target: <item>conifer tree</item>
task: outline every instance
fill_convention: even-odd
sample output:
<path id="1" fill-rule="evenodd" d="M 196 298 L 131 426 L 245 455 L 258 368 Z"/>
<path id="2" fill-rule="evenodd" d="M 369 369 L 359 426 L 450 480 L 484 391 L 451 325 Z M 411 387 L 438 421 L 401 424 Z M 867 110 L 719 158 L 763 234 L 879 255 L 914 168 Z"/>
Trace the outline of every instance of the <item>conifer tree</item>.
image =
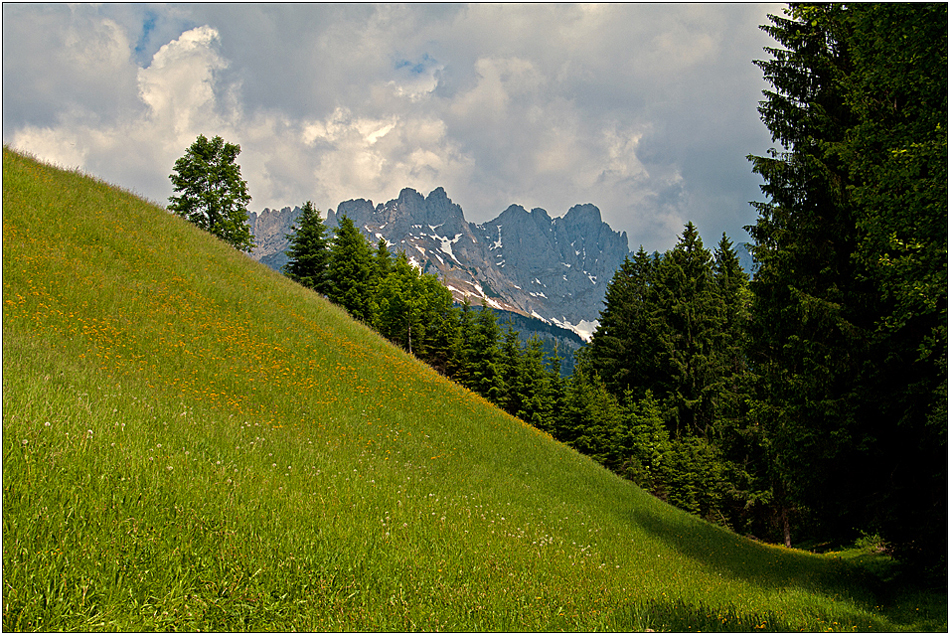
<path id="1" fill-rule="evenodd" d="M 377 272 L 389 271 L 378 283 L 375 296 L 375 326 L 381 334 L 427 362 L 443 361 L 448 353 L 450 336 L 445 333 L 440 334 L 440 329 L 452 329 L 452 295 L 433 275 L 421 273 L 408 259 L 404 252 L 399 253 L 394 263 L 390 263 L 385 245 L 381 240 L 377 254 Z"/>
<path id="2" fill-rule="evenodd" d="M 591 358 L 594 367 L 614 394 L 618 397 L 631 388 L 641 394 L 656 381 L 657 353 L 657 334 L 651 330 L 655 325 L 650 319 L 655 301 L 653 279 L 659 258 L 647 254 L 642 246 L 632 259 L 628 257 L 614 275 L 605 292 L 605 306 L 601 313 L 598 327 L 590 342 Z"/>
<path id="3" fill-rule="evenodd" d="M 460 309 L 454 305 L 452 294 L 443 284 L 433 277 L 433 281 L 430 285 L 438 285 L 437 294 L 439 298 L 436 303 L 433 333 L 430 346 L 425 357 L 427 363 L 445 376 L 454 378 L 457 369 L 456 344 L 459 338 L 460 326 Z"/>
<path id="4" fill-rule="evenodd" d="M 776 495 L 787 498 L 782 508 L 797 507 L 814 515 L 807 527 L 821 538 L 848 539 L 856 526 L 879 531 L 898 547 L 940 554 L 945 567 L 946 506 L 947 194 L 947 5 L 791 5 L 784 17 L 772 16 L 766 30 L 783 48 L 768 48 L 771 59 L 757 63 L 772 86 L 760 106 L 761 117 L 783 149 L 751 158 L 754 171 L 763 177 L 767 202 L 755 204 L 760 216 L 750 230 L 757 270 L 752 283 L 753 363 L 761 377 L 755 411 L 765 431 Z"/>
<path id="5" fill-rule="evenodd" d="M 590 357 L 586 349 L 582 349 L 575 354 L 575 370 L 565 383 L 563 405 L 555 426 L 554 437 L 584 454 L 590 456 L 609 469 L 616 470 L 620 465 L 617 442 L 623 423 L 622 413 L 617 399 L 609 392 L 597 373 L 592 368 Z"/>
<path id="6" fill-rule="evenodd" d="M 545 364 L 543 343 L 538 335 L 534 334 L 528 340 L 520 354 L 521 366 L 521 378 L 520 385 L 521 395 L 518 410 L 514 413 L 517 417 L 539 429 L 546 429 L 546 423 L 553 414 L 554 401 L 556 397 L 553 393 L 550 374 Z M 559 368 L 559 360 L 555 367 Z"/>
<path id="7" fill-rule="evenodd" d="M 678 244 L 658 263 L 654 278 L 655 305 L 650 315 L 650 332 L 655 334 L 657 346 L 657 363 L 660 376 L 653 388 L 663 404 L 675 435 L 686 434 L 710 438 L 718 419 L 716 407 L 718 395 L 723 386 L 723 370 L 720 366 L 718 354 L 723 340 L 722 326 L 724 313 L 721 298 L 712 274 L 712 255 L 704 247 L 695 225 L 688 223 Z"/>
<path id="8" fill-rule="evenodd" d="M 457 326 L 451 340 L 450 354 L 447 363 L 447 375 L 469 389 L 473 389 L 470 379 L 474 353 L 472 349 L 472 342 L 474 327 L 474 315 L 469 298 L 466 296 L 457 314 Z"/>
<path id="9" fill-rule="evenodd" d="M 469 340 L 468 355 L 468 387 L 494 404 L 499 405 L 503 403 L 505 386 L 503 381 L 499 346 L 500 332 L 495 315 L 483 300 L 480 310 L 474 312 L 474 319 Z"/>
<path id="10" fill-rule="evenodd" d="M 403 252 L 399 255 L 386 276 L 382 278 L 377 286 L 375 301 L 376 305 L 375 324 L 377 330 L 385 337 L 413 353 L 413 336 L 415 336 L 415 349 L 419 350 L 419 343 L 425 337 L 420 325 L 426 299 L 421 293 L 420 277 L 418 271 L 411 265 Z M 380 258 L 377 251 L 377 271 L 381 271 L 380 262 L 388 262 L 388 250 L 386 258 Z"/>
<path id="11" fill-rule="evenodd" d="M 546 390 L 542 408 L 540 420 L 536 426 L 555 437 L 559 427 L 559 420 L 564 409 L 564 399 L 565 381 L 561 374 L 562 359 L 555 342 L 554 354 L 545 360 Z"/>
<path id="12" fill-rule="evenodd" d="M 717 286 L 724 313 L 722 317 L 722 333 L 716 353 L 718 366 L 723 378 L 723 386 L 718 398 L 717 415 L 722 425 L 734 429 L 745 425 L 746 404 L 751 394 L 753 378 L 748 362 L 750 339 L 750 309 L 752 299 L 748 284 L 748 274 L 741 268 L 738 256 L 730 239 L 724 233 L 714 253 L 713 276 Z"/>
<path id="13" fill-rule="evenodd" d="M 343 307 L 355 318 L 371 324 L 374 316 L 373 303 L 374 277 L 375 269 L 372 252 L 367 241 L 351 219 L 343 215 L 340 221 L 331 246 L 327 275 L 327 298 Z"/>
<path id="14" fill-rule="evenodd" d="M 425 338 L 419 342 L 416 355 L 437 369 L 443 369 L 451 352 L 451 341 L 454 331 L 457 327 L 457 313 L 451 292 L 432 274 L 421 274 L 419 280 L 419 294 L 425 299 L 423 312 L 420 318 L 421 331 Z"/>
<path id="15" fill-rule="evenodd" d="M 626 392 L 624 400 L 624 421 L 622 433 L 619 440 L 621 463 L 619 473 L 663 500 L 668 500 L 669 486 L 670 455 L 673 448 L 663 419 L 659 402 L 654 398 L 651 390 L 647 390 L 644 396 L 637 401 L 632 391 Z"/>
<path id="16" fill-rule="evenodd" d="M 388 248 L 387 241 L 381 237 L 377 243 L 375 254 L 375 277 L 377 281 L 383 280 L 391 271 L 393 267 L 393 263 L 392 256 Z"/>
<path id="17" fill-rule="evenodd" d="M 501 379 L 504 385 L 503 406 L 508 413 L 517 416 L 523 405 L 524 394 L 523 376 L 523 364 L 521 347 L 518 334 L 514 329 L 510 321 L 505 326 L 502 338 L 500 350 L 500 369 Z"/>
<path id="18" fill-rule="evenodd" d="M 326 277 L 330 254 L 326 228 L 319 211 L 315 209 L 311 201 L 307 201 L 303 206 L 300 216 L 291 228 L 292 233 L 287 235 L 291 247 L 285 252 L 289 259 L 282 269 L 284 274 L 306 287 L 321 293 L 326 293 Z"/>

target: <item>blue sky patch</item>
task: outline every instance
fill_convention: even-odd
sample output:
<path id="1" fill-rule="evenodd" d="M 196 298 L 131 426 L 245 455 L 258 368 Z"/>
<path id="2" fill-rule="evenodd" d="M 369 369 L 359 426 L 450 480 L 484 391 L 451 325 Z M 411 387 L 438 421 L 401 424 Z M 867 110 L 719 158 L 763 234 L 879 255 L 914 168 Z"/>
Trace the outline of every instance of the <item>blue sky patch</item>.
<path id="1" fill-rule="evenodd" d="M 425 73 L 428 69 L 437 64 L 437 61 L 426 53 L 422 54 L 421 61 L 415 62 L 405 59 L 400 59 L 394 63 L 394 69 L 397 70 L 408 68 L 410 73 L 419 75 Z"/>
<path id="2" fill-rule="evenodd" d="M 158 14 L 152 11 L 146 11 L 142 25 L 142 30 L 140 34 L 134 50 L 136 58 L 140 63 L 148 61 L 149 56 L 146 50 L 151 33 L 155 30 L 158 19 Z"/>

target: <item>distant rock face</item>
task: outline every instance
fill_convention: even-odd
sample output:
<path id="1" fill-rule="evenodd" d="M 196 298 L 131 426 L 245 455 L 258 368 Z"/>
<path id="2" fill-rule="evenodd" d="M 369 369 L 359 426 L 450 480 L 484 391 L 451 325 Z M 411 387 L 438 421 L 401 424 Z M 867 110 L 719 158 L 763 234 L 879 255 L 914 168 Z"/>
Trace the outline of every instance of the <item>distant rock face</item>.
<path id="1" fill-rule="evenodd" d="M 250 230 L 256 241 L 256 246 L 251 253 L 251 257 L 278 271 L 289 261 L 285 253 L 290 245 L 287 235 L 291 233 L 293 225 L 302 212 L 300 207 L 285 207 L 278 211 L 265 208 L 260 214 L 249 212 L 249 220 Z"/>
<path id="2" fill-rule="evenodd" d="M 596 326 L 608 282 L 630 252 L 626 234 L 615 232 L 602 220 L 598 208 L 590 204 L 573 206 L 563 217 L 553 219 L 542 209 L 527 210 L 514 204 L 491 221 L 478 225 L 466 221 L 462 209 L 451 201 L 441 187 L 424 197 L 413 189 L 403 189 L 398 198 L 376 206 L 364 199 L 345 201 L 327 214 L 327 226 L 334 227 L 342 216 L 348 216 L 374 243 L 383 237 L 393 252 L 405 251 L 409 258 L 425 272 L 437 274 L 459 302 L 468 297 L 477 306 L 483 298 L 489 306 L 541 319 L 572 330 L 587 339 Z M 301 210 L 285 208 L 278 212 L 266 209 L 260 214 L 252 214 L 251 229 L 259 243 L 251 256 L 277 269 L 286 262 L 287 234 Z"/>

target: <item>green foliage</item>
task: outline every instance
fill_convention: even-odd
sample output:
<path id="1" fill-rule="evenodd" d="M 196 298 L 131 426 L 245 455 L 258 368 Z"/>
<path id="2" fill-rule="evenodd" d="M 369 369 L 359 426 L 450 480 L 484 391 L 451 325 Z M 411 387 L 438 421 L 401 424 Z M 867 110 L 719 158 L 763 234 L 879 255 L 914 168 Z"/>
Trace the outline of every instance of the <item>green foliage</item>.
<path id="1" fill-rule="evenodd" d="M 282 270 L 285 275 L 306 287 L 325 294 L 327 290 L 326 279 L 330 256 L 327 232 L 319 211 L 314 208 L 312 202 L 307 201 L 302 208 L 301 214 L 292 228 L 292 233 L 287 236 L 290 241 L 290 247 L 286 252 L 288 259 Z"/>
<path id="2" fill-rule="evenodd" d="M 247 206 L 251 199 L 245 182 L 241 177 L 240 168 L 235 161 L 241 150 L 239 145 L 227 143 L 218 135 L 209 141 L 204 135 L 199 135 L 183 157 L 177 160 L 170 178 L 176 195 L 170 197 L 169 210 L 217 236 L 238 250 L 250 252 L 255 245 L 249 228 Z"/>
<path id="3" fill-rule="evenodd" d="M 502 400 L 502 407 L 511 414 L 515 414 L 523 409 L 523 402 L 526 396 L 526 378 L 524 372 L 522 354 L 518 334 L 509 322 L 505 326 L 502 340 L 499 351 L 500 355 L 501 379 L 504 385 L 504 396 Z"/>
<path id="4" fill-rule="evenodd" d="M 376 280 L 381 281 L 392 271 L 393 266 L 392 255 L 389 251 L 387 242 L 384 238 L 380 238 L 377 244 L 375 255 L 375 276 Z"/>
<path id="5" fill-rule="evenodd" d="M 638 399 L 651 391 L 661 404 L 672 435 L 697 435 L 709 441 L 723 436 L 723 421 L 737 421 L 742 415 L 742 397 L 748 374 L 746 356 L 748 303 L 747 276 L 741 269 L 731 243 L 724 235 L 714 257 L 703 245 L 695 226 L 689 223 L 677 245 L 666 254 L 649 256 L 641 249 L 633 260 L 628 259 L 614 277 L 608 287 L 600 325 L 590 344 L 592 364 L 616 397 L 620 398 L 630 389 Z"/>
<path id="6" fill-rule="evenodd" d="M 331 245 L 327 274 L 326 295 L 333 302 L 343 307 L 355 318 L 369 324 L 373 322 L 375 310 L 373 299 L 376 267 L 371 249 L 360 231 L 349 217 L 344 216 L 340 220 Z"/>
<path id="7" fill-rule="evenodd" d="M 768 49 L 773 59 L 757 62 L 773 87 L 760 107 L 762 118 L 784 149 L 751 159 L 769 202 L 756 204 L 760 217 L 750 229 L 758 270 L 752 283 L 754 355 L 761 382 L 757 409 L 771 453 L 770 468 L 792 501 L 813 513 L 812 531 L 827 538 L 845 539 L 855 526 L 873 526 L 902 549 L 945 556 L 946 517 L 947 183 L 947 38 L 945 5 L 795 5 L 765 28 L 784 48 Z"/>
<path id="8" fill-rule="evenodd" d="M 374 254 L 361 232 L 349 218 L 342 218 L 333 243 L 328 248 L 320 215 L 308 201 L 292 236 L 291 259 L 283 271 L 289 277 L 321 292 L 365 322 L 386 338 L 503 409 L 540 429 L 550 429 L 558 412 L 559 397 L 553 390 L 560 382 L 549 377 L 542 340 L 536 336 L 521 346 L 518 333 L 509 325 L 502 344 L 496 316 L 484 306 L 475 314 L 467 301 L 461 310 L 454 307 L 451 293 L 432 275 L 422 274 L 402 252 L 393 260 L 385 240 L 379 240 Z M 555 359 L 557 369 L 562 360 Z"/>
<path id="9" fill-rule="evenodd" d="M 656 334 L 658 377 L 656 384 L 650 387 L 660 398 L 677 438 L 682 434 L 712 438 L 719 414 L 716 408 L 723 381 L 720 352 L 724 343 L 724 305 L 713 275 L 711 253 L 705 249 L 694 224 L 688 223 L 678 244 L 658 262 L 652 291 L 653 306 L 650 316 L 653 325 L 651 331 Z"/>
<path id="10" fill-rule="evenodd" d="M 702 438 L 693 436 L 675 439 L 672 443 L 668 464 L 666 468 L 668 501 L 675 506 L 713 522 L 728 522 L 723 515 L 723 500 L 727 485 L 725 478 L 726 466 L 717 448 Z"/>
<path id="11" fill-rule="evenodd" d="M 608 285 L 598 327 L 590 343 L 591 359 L 597 371 L 615 395 L 621 395 L 627 390 L 633 389 L 642 396 L 647 386 L 655 384 L 658 352 L 657 335 L 650 317 L 653 311 L 652 288 L 659 255 L 647 255 L 642 246 L 632 260 L 627 257 Z"/>
<path id="12" fill-rule="evenodd" d="M 646 490 L 663 499 L 668 499 L 669 480 L 668 476 L 670 455 L 673 450 L 668 432 L 663 419 L 659 403 L 653 396 L 652 391 L 648 390 L 642 399 L 634 401 L 632 391 L 627 392 L 625 402 L 625 411 L 626 419 L 620 443 L 622 450 L 622 461 L 620 473 Z"/>
<path id="13" fill-rule="evenodd" d="M 500 332 L 495 315 L 487 309 L 487 305 L 483 302 L 481 310 L 475 311 L 471 330 L 463 333 L 466 338 L 465 346 L 467 361 L 466 376 L 461 380 L 464 385 L 496 405 L 504 404 L 505 389 L 503 374 L 501 353 L 499 348 Z"/>
<path id="14" fill-rule="evenodd" d="M 513 414 L 523 421 L 543 430 L 547 422 L 555 416 L 557 401 L 555 390 L 555 382 L 560 379 L 560 361 L 551 359 L 550 367 L 547 363 L 542 341 L 539 336 L 533 335 L 527 342 L 521 352 L 518 408 Z"/>
<path id="15" fill-rule="evenodd" d="M 415 326 L 416 349 L 418 342 L 424 338 L 424 330 L 422 326 L 422 314 L 426 301 L 421 289 L 422 283 L 418 270 L 409 263 L 404 253 L 400 254 L 393 265 L 388 265 L 388 250 L 385 260 L 378 259 L 376 263 L 387 262 L 386 268 L 380 267 L 376 271 L 388 270 L 385 277 L 381 278 L 376 291 L 377 310 L 374 325 L 382 335 L 391 341 L 400 345 L 410 352 L 413 352 L 413 326 Z"/>
<path id="16" fill-rule="evenodd" d="M 424 275 L 410 263 L 403 252 L 394 261 L 385 240 L 379 240 L 374 253 L 360 231 L 350 219 L 342 217 L 333 242 L 328 244 L 323 223 L 318 213 L 309 201 L 303 207 L 299 227 L 295 227 L 291 239 L 290 261 L 283 271 L 290 278 L 325 295 L 377 330 L 381 335 L 444 372 L 450 363 L 452 341 L 457 330 L 457 318 L 450 292 L 432 275 Z"/>
<path id="17" fill-rule="evenodd" d="M 765 524 L 772 511 L 757 502 L 769 498 L 771 483 L 757 474 L 763 463 L 762 436 L 750 433 L 747 405 L 754 378 L 748 360 L 750 295 L 747 275 L 743 272 L 731 241 L 724 234 L 713 254 L 706 249 L 693 223 L 687 224 L 678 245 L 664 254 L 647 255 L 642 248 L 617 271 L 608 288 L 600 324 L 589 346 L 589 367 L 598 377 L 571 385 L 571 402 L 579 405 L 564 415 L 573 420 L 563 433 L 583 423 L 582 411 L 595 427 L 619 417 L 625 421 L 608 433 L 582 435 L 573 432 L 593 454 L 607 466 L 670 503 L 726 526 L 745 529 Z M 600 381 L 612 396 L 611 417 L 591 411 L 590 401 Z M 589 394 L 586 403 L 574 395 L 578 390 Z"/>
<path id="18" fill-rule="evenodd" d="M 379 282 L 373 299 L 377 308 L 374 325 L 383 336 L 426 361 L 441 359 L 445 354 L 445 337 L 439 335 L 452 309 L 452 295 L 432 274 L 423 274 L 409 262 L 404 253 L 400 253 L 394 264 L 376 268 L 378 272 L 389 271 Z M 388 257 L 377 257 L 377 264 L 388 261 Z"/>
<path id="19" fill-rule="evenodd" d="M 471 370 L 471 361 L 473 354 L 470 345 L 470 334 L 473 330 L 474 320 L 474 312 L 467 296 L 457 314 L 457 318 L 449 336 L 449 354 L 446 361 L 446 374 L 465 386 L 469 386 L 468 380 Z"/>
<path id="20" fill-rule="evenodd" d="M 555 437 L 611 469 L 615 469 L 618 462 L 616 439 L 623 423 L 623 414 L 616 399 L 609 391 L 599 376 L 591 369 L 588 355 L 583 349 L 576 357 L 575 371 L 565 383 L 563 406 L 555 428 Z"/>

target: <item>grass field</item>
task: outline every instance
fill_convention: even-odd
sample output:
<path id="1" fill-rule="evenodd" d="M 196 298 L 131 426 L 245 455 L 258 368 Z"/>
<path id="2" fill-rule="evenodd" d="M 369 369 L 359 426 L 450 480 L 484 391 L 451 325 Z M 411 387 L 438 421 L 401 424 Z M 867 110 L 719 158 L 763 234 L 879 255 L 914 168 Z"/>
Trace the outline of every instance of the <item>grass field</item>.
<path id="1" fill-rule="evenodd" d="M 756 543 L 678 511 L 438 375 L 320 298 L 174 216 L 124 191 L 75 172 L 60 170 L 3 149 L 3 630 L 361 630 L 533 631 L 537 630 L 946 631 L 946 594 L 913 589 L 879 574 L 863 554 L 818 555 Z"/>

